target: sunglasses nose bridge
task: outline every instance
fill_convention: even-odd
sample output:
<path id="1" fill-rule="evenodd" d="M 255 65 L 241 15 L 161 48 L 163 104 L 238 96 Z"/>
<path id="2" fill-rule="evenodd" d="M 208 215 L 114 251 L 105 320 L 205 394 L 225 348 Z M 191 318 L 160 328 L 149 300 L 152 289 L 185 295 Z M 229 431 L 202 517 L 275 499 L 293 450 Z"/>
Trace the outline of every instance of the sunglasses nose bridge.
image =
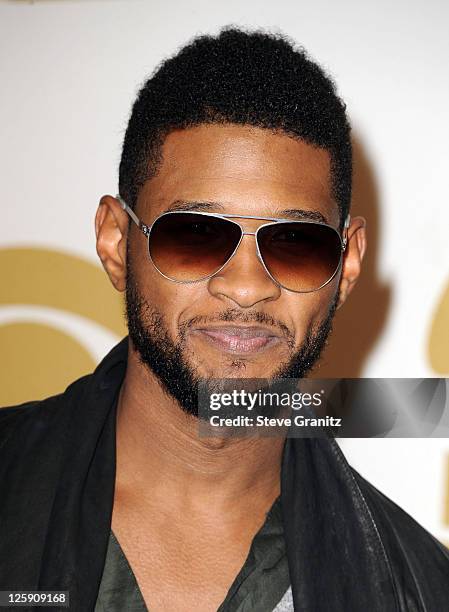
<path id="1" fill-rule="evenodd" d="M 240 249 L 242 244 L 243 238 L 246 235 L 250 236 L 254 236 L 255 242 L 256 256 L 264 271 L 269 278 L 277 285 L 279 284 L 272 276 L 268 270 L 263 259 L 261 255 L 259 243 L 257 230 L 253 232 L 248 231 L 244 231 L 241 226 L 241 237 L 237 246 L 231 256 L 228 260 L 225 265 L 227 265 L 237 254 Z"/>
<path id="2" fill-rule="evenodd" d="M 254 236 L 255 240 L 256 254 L 259 261 L 268 275 L 272 278 L 270 274 L 269 274 L 260 252 L 260 247 L 258 239 L 258 232 L 257 230 L 253 232 L 248 232 L 242 231 L 242 239 L 244 235 L 249 235 Z"/>
<path id="3" fill-rule="evenodd" d="M 234 257 L 240 249 L 244 236 L 254 236 L 255 242 L 256 254 L 257 258 L 264 269 L 266 273 L 270 278 L 272 280 L 277 284 L 278 284 L 272 276 L 268 271 L 264 261 L 261 255 L 259 242 L 258 237 L 258 233 L 259 227 L 254 231 L 246 231 L 239 223 L 241 234 L 238 244 L 231 256 L 226 263 L 227 264 L 230 260 L 234 258 Z"/>

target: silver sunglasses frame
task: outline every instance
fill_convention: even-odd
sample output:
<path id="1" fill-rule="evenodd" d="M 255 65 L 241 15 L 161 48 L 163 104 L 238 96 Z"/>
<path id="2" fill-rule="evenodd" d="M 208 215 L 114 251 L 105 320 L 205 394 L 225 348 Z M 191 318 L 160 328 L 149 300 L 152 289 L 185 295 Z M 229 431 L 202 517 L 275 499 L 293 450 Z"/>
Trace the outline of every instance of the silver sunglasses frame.
<path id="1" fill-rule="evenodd" d="M 348 230 L 350 223 L 350 215 L 348 214 L 345 220 L 343 229 L 344 237 L 335 228 L 330 225 L 314 221 L 304 220 L 294 220 L 287 218 L 281 218 L 245 215 L 212 213 L 200 211 L 179 210 L 164 212 L 155 219 L 151 225 L 144 224 L 122 198 L 118 193 L 116 198 L 132 220 L 145 236 L 148 242 L 148 252 L 149 258 L 154 267 L 163 277 L 172 282 L 183 284 L 190 284 L 200 282 L 211 278 L 217 274 L 226 266 L 236 253 L 245 235 L 254 235 L 256 244 L 257 257 L 271 280 L 277 285 L 282 288 L 295 293 L 311 293 L 319 290 L 332 281 L 340 269 L 343 259 L 343 255 L 346 250 L 348 238 Z M 217 270 L 211 274 L 195 280 L 179 280 L 171 278 L 164 274 L 156 265 L 151 255 L 149 239 L 151 231 L 155 223 L 162 217 L 169 215 L 174 215 L 184 213 L 226 219 L 238 226 L 241 232 L 241 236 L 233 252 L 223 265 Z M 257 236 L 258 231 L 263 228 L 279 222 L 283 222 L 303 224 L 323 225 L 331 229 L 338 235 L 341 246 L 340 258 L 335 270 L 331 277 L 319 287 L 315 289 L 304 291 L 290 289 L 283 285 L 272 276 L 266 265 L 260 252 Z M 233 221 L 234 218 L 264 220 L 269 222 L 258 227 L 255 232 L 246 232 L 239 222 Z"/>

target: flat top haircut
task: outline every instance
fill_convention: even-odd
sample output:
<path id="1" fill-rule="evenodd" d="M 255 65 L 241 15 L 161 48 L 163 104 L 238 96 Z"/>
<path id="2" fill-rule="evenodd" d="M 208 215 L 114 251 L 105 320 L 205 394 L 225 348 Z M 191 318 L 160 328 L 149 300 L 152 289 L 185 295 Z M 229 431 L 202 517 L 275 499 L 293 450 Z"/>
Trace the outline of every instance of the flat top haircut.
<path id="1" fill-rule="evenodd" d="M 206 35 L 197 37 L 172 57 L 163 62 L 142 87 L 133 106 L 125 136 L 119 172 L 119 193 L 131 207 L 135 207 L 139 191 L 147 180 L 157 172 L 163 141 L 171 131 L 209 123 L 246 125 L 282 132 L 327 150 L 330 154 L 331 168 L 332 194 L 339 208 L 341 228 L 350 206 L 352 175 L 352 153 L 349 124 L 345 105 L 336 93 L 335 85 L 323 69 L 310 59 L 302 48 L 297 48 L 285 36 L 258 31 L 249 32 L 234 27 L 222 29 L 217 36 Z"/>

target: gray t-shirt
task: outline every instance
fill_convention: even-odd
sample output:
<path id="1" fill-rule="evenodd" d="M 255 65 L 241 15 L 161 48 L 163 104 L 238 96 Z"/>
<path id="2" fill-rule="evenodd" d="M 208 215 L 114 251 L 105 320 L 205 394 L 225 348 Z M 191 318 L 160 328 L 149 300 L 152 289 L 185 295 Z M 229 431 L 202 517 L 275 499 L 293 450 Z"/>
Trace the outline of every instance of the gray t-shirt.
<path id="1" fill-rule="evenodd" d="M 289 573 L 286 554 L 279 496 L 267 514 L 265 522 L 253 539 L 247 559 L 231 586 L 223 602 L 216 612 L 293 612 Z M 119 543 L 111 530 L 104 569 L 94 612 L 151 612 L 151 604 L 146 605 L 135 577 Z"/>

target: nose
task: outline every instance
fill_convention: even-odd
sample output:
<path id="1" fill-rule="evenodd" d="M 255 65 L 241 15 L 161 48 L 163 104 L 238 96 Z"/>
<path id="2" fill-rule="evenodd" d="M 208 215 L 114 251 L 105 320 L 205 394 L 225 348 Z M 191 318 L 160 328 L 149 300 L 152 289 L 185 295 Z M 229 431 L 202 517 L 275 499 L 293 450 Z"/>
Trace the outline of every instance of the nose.
<path id="1" fill-rule="evenodd" d="M 271 279 L 258 256 L 254 234 L 248 232 L 244 234 L 236 252 L 224 268 L 211 278 L 208 283 L 208 289 L 211 294 L 220 299 L 230 300 L 241 308 L 249 308 L 262 301 L 271 301 L 277 299 L 281 293 L 281 287 Z"/>

